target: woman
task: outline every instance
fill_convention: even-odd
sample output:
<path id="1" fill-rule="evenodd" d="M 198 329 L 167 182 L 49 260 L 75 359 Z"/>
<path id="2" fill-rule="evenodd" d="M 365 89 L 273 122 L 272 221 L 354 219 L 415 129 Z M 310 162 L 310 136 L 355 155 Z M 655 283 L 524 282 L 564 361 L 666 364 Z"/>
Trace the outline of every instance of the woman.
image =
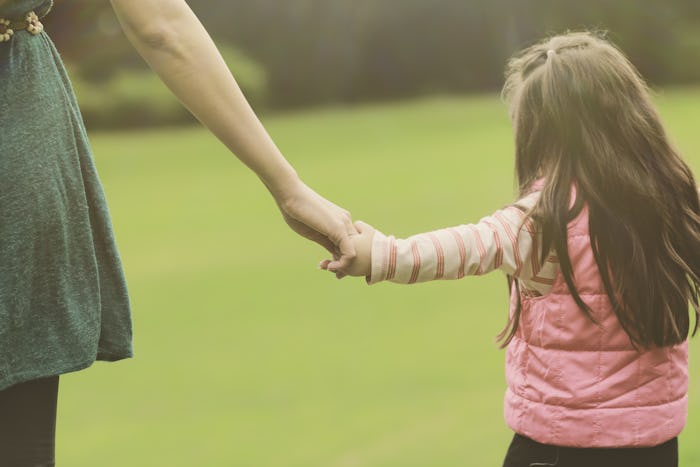
<path id="1" fill-rule="evenodd" d="M 39 20 L 51 9 L 52 0 L 0 0 L 0 186 L 0 347 L 0 464 L 17 467 L 53 465 L 58 375 L 89 367 L 95 360 L 114 361 L 133 356 L 129 295 L 103 192 L 74 95 L 59 56 Z M 286 222 L 299 234 L 324 246 L 338 259 L 331 268 L 346 266 L 355 254 L 348 235 L 355 231 L 348 213 L 308 188 L 281 154 L 249 106 L 208 34 L 183 0 L 112 0 L 112 5 L 130 41 L 183 104 L 243 162 L 257 174 L 274 197 Z"/>

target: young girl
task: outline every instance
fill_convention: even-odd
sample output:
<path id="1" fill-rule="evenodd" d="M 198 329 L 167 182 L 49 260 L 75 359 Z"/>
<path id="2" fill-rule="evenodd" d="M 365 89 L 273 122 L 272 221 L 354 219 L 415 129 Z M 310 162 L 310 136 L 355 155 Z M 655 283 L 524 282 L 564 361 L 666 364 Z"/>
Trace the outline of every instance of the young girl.
<path id="1" fill-rule="evenodd" d="M 499 269 L 507 273 L 511 294 L 509 323 L 499 337 L 507 349 L 505 419 L 515 433 L 503 466 L 635 466 L 672 467 L 678 464 L 677 436 L 686 422 L 688 377 L 688 337 L 691 325 L 688 301 L 694 308 L 693 335 L 698 327 L 698 284 L 700 280 L 700 206 L 693 174 L 669 142 L 642 78 L 622 53 L 609 42 L 590 33 L 571 33 L 553 37 L 530 47 L 509 61 L 503 94 L 510 107 L 516 142 L 515 166 L 520 189 L 518 201 L 475 224 L 463 225 L 401 239 L 385 236 L 368 225 L 357 222 L 358 235 L 354 236 L 357 256 L 349 268 L 333 269 L 325 260 L 321 266 L 342 275 L 366 276 L 370 285 L 385 280 L 406 284 L 437 279 L 454 279 Z"/>

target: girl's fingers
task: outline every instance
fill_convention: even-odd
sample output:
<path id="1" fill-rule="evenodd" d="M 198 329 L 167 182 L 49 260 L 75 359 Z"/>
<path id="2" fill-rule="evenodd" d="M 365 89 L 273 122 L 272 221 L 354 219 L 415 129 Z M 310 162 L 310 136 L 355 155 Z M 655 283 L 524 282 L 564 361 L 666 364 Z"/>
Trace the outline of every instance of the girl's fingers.
<path id="1" fill-rule="evenodd" d="M 334 257 L 334 261 L 329 269 L 334 270 L 345 268 L 352 262 L 356 255 L 354 244 L 351 237 L 358 233 L 354 226 L 349 212 L 329 202 L 340 223 L 328 228 L 328 237 L 335 245 L 339 253 L 338 257 Z"/>
<path id="2" fill-rule="evenodd" d="M 343 269 L 349 267 L 356 255 L 355 249 L 353 244 L 348 235 L 348 237 L 342 240 L 338 246 L 340 254 L 339 256 L 335 257 L 329 269 L 334 272 L 339 269 Z"/>

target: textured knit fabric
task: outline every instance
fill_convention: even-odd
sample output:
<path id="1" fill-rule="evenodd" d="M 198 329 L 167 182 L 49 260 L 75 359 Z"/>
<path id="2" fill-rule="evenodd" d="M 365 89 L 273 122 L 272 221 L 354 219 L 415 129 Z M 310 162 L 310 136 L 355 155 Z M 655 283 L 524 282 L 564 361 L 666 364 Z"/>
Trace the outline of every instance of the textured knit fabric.
<path id="1" fill-rule="evenodd" d="M 132 329 L 129 297 L 104 195 L 75 98 L 60 58 L 46 32 L 35 36 L 21 29 L 8 42 L 0 43 L 0 198 L 0 349 L 0 389 L 27 380 L 88 368 L 95 360 L 114 361 L 132 356 Z M 7 0 L 0 4 L 0 17 L 20 21 L 32 9 L 41 15 L 50 8 L 50 0 Z"/>
<path id="2" fill-rule="evenodd" d="M 556 255 L 550 254 L 541 268 L 538 260 L 541 247 L 541 235 L 535 232 L 531 221 L 523 224 L 524 212 L 534 206 L 539 196 L 539 192 L 535 192 L 500 210 L 474 224 L 466 224 L 415 235 L 405 239 L 398 239 L 376 231 L 372 244 L 372 271 L 367 280 L 371 284 L 387 280 L 393 282 L 407 284 L 442 279 L 457 279 L 470 275 L 481 275 L 497 269 L 520 279 L 524 289 L 535 295 L 547 294 L 553 284 L 558 266 Z"/>
<path id="3" fill-rule="evenodd" d="M 588 211 L 586 206 L 568 226 L 568 252 L 571 259 L 576 289 L 601 326 L 595 325 L 580 311 L 559 272 L 549 293 L 541 297 L 521 296 L 521 315 L 519 327 L 506 352 L 506 377 L 508 385 L 505 398 L 505 416 L 507 424 L 516 432 L 545 444 L 576 447 L 645 447 L 658 445 L 678 435 L 686 423 L 688 380 L 688 341 L 676 346 L 637 351 L 617 319 L 605 292 L 591 248 L 588 227 Z M 515 309 L 516 292 L 514 287 L 511 299 L 511 314 Z"/>

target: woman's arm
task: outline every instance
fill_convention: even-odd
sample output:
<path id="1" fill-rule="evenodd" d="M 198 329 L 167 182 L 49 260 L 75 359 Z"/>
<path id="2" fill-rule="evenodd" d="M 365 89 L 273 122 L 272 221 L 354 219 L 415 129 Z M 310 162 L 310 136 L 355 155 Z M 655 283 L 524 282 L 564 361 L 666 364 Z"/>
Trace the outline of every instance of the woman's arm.
<path id="1" fill-rule="evenodd" d="M 189 111 L 218 137 L 237 157 L 258 175 L 274 197 L 288 224 L 298 233 L 321 244 L 342 260 L 332 262 L 331 269 L 346 265 L 354 256 L 354 249 L 348 235 L 354 231 L 349 213 L 319 195 L 304 184 L 276 146 L 251 108 L 209 35 L 184 0 L 110 0 L 127 36 L 139 53 Z"/>

